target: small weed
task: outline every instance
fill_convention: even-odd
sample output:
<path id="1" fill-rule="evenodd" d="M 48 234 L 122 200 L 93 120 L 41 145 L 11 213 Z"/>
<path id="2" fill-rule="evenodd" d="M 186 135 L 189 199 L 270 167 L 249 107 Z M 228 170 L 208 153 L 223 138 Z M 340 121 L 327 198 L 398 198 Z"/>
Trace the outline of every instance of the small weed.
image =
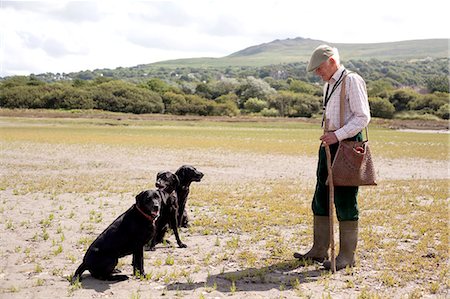
<path id="1" fill-rule="evenodd" d="M 81 245 L 85 248 L 86 248 L 92 243 L 93 239 L 89 237 L 82 237 L 78 240 L 77 244 Z"/>
<path id="2" fill-rule="evenodd" d="M 40 264 L 36 264 L 34 270 L 35 273 L 41 273 L 43 270 L 42 266 Z"/>
<path id="3" fill-rule="evenodd" d="M 153 272 L 151 271 L 149 272 L 147 272 L 145 276 L 145 280 L 149 281 L 150 280 L 152 279 Z"/>
<path id="4" fill-rule="evenodd" d="M 20 291 L 20 289 L 16 286 L 12 286 L 8 288 L 8 291 L 12 293 L 16 293 Z"/>
<path id="5" fill-rule="evenodd" d="M 194 282 L 193 278 L 189 275 L 191 274 L 186 274 L 188 275 L 185 275 L 186 280 L 189 285 L 192 285 Z"/>
<path id="6" fill-rule="evenodd" d="M 48 218 L 44 219 L 41 220 L 40 223 L 43 227 L 49 227 L 51 225 L 52 221 L 54 218 L 54 214 L 51 213 Z"/>
<path id="7" fill-rule="evenodd" d="M 384 298 L 375 293 L 371 293 L 371 292 L 366 289 L 368 288 L 365 288 L 358 294 L 357 299 L 379 299 Z"/>
<path id="8" fill-rule="evenodd" d="M 165 263 L 167 265 L 174 265 L 174 257 L 170 255 L 169 254 L 166 258 Z"/>
<path id="9" fill-rule="evenodd" d="M 72 296 L 75 291 L 82 288 L 82 285 L 78 277 L 77 280 L 69 285 L 68 292 L 69 296 Z M 72 280 L 72 276 L 71 274 L 68 278 L 69 282 L 70 281 Z"/>
<path id="10" fill-rule="evenodd" d="M 66 256 L 68 260 L 70 260 L 73 265 L 77 260 L 77 259 L 74 255 L 70 254 Z"/>
<path id="11" fill-rule="evenodd" d="M 57 256 L 58 255 L 61 253 L 62 253 L 63 249 L 61 245 L 60 245 L 53 251 L 53 255 Z"/>
<path id="12" fill-rule="evenodd" d="M 237 290 L 236 285 L 234 280 L 232 280 L 230 288 L 230 292 L 234 295 Z"/>
<path id="13" fill-rule="evenodd" d="M 158 258 L 158 259 L 155 260 L 154 265 L 158 267 L 162 265 L 162 260 Z"/>
<path id="14" fill-rule="evenodd" d="M 437 282 L 432 282 L 430 285 L 430 291 L 433 295 L 434 294 L 438 293 L 440 286 L 441 285 Z"/>
<path id="15" fill-rule="evenodd" d="M 40 278 L 38 278 L 35 282 L 34 286 L 43 286 L 45 282 L 45 280 Z"/>
<path id="16" fill-rule="evenodd" d="M 239 237 L 235 237 L 233 236 L 230 240 L 226 242 L 226 246 L 228 249 L 232 249 L 236 250 L 239 246 Z"/>
<path id="17" fill-rule="evenodd" d="M 385 272 L 385 273 L 382 274 L 381 277 L 380 277 L 383 284 L 389 287 L 394 287 L 396 283 L 395 278 L 390 274 Z"/>
<path id="18" fill-rule="evenodd" d="M 52 270 L 52 275 L 55 276 L 62 276 L 63 270 L 64 269 L 56 268 Z"/>
<path id="19" fill-rule="evenodd" d="M 11 220 L 7 220 L 6 223 L 6 225 L 5 225 L 8 230 L 14 230 L 14 226 L 12 221 Z"/>
<path id="20" fill-rule="evenodd" d="M 346 288 L 349 288 L 350 289 L 355 287 L 355 285 L 354 281 L 350 280 L 347 280 L 346 283 Z"/>
<path id="21" fill-rule="evenodd" d="M 408 296 L 408 299 L 419 299 L 423 297 L 422 290 L 421 292 L 420 288 L 418 288 L 414 289 Z"/>
<path id="22" fill-rule="evenodd" d="M 102 222 L 102 213 L 100 212 L 95 211 L 97 210 L 91 210 L 89 214 L 90 215 L 89 218 L 90 222 L 97 223 L 98 223 Z"/>
<path id="23" fill-rule="evenodd" d="M 43 240 L 48 240 L 49 239 L 49 235 L 46 229 L 44 227 L 42 235 Z"/>

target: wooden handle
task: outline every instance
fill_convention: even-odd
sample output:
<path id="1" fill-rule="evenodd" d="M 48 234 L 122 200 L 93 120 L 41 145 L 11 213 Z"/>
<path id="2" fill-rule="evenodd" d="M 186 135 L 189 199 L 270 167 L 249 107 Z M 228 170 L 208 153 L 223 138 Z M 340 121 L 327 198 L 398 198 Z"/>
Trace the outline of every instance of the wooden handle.
<path id="1" fill-rule="evenodd" d="M 331 263 L 331 267 L 332 273 L 336 273 L 336 256 L 335 252 L 334 229 L 334 188 L 332 172 L 332 166 L 330 149 L 328 145 L 324 143 L 327 161 L 328 176 L 329 196 L 329 223 L 330 237 L 331 257 L 330 259 Z"/>

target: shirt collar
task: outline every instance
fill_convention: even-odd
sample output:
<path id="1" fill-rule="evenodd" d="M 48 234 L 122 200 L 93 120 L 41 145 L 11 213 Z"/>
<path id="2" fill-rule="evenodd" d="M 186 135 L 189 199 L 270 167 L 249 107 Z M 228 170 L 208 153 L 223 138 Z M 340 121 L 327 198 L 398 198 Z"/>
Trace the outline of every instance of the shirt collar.
<path id="1" fill-rule="evenodd" d="M 328 83 L 330 84 L 334 84 L 339 78 L 341 75 L 344 70 L 345 72 L 345 67 L 342 65 L 341 65 L 334 74 L 333 74 Z"/>

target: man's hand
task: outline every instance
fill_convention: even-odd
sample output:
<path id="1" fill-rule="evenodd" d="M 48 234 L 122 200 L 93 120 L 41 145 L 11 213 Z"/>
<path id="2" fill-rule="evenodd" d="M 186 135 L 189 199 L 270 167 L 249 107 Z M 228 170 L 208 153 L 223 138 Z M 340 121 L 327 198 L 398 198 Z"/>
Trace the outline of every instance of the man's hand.
<path id="1" fill-rule="evenodd" d="M 320 140 L 324 143 L 328 145 L 331 145 L 338 142 L 338 140 L 334 132 L 328 132 L 326 133 L 320 137 Z"/>

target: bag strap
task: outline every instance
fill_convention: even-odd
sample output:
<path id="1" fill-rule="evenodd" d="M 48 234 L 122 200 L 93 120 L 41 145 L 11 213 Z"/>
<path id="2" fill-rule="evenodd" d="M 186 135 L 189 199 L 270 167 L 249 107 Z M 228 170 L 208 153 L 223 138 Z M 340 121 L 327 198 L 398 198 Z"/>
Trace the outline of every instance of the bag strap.
<path id="1" fill-rule="evenodd" d="M 351 72 L 347 72 L 349 73 L 345 74 L 342 80 L 340 96 L 340 127 L 343 127 L 344 125 L 345 109 L 345 105 L 346 85 L 346 78 L 348 74 L 353 73 Z M 366 136 L 366 140 L 368 140 L 368 126 L 365 127 Z"/>
<path id="2" fill-rule="evenodd" d="M 340 127 L 342 127 L 344 126 L 345 104 L 346 85 L 346 80 L 347 74 L 345 74 L 343 78 L 341 86 L 340 101 Z"/>

